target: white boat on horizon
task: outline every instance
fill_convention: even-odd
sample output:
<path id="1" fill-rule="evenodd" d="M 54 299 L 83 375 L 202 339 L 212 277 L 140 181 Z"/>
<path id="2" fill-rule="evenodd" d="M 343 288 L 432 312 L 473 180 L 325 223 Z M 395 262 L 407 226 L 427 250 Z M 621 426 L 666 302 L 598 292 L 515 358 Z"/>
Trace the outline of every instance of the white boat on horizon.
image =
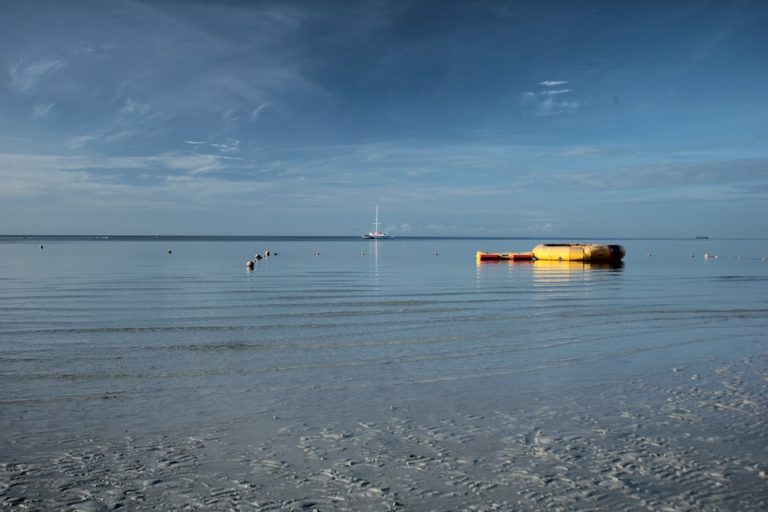
<path id="1" fill-rule="evenodd" d="M 376 213 L 374 225 L 374 231 L 370 232 L 367 234 L 362 235 L 362 239 L 375 239 L 373 240 L 382 239 L 392 239 L 392 236 L 385 232 L 381 232 L 379 229 L 380 224 L 378 216 L 379 211 L 379 207 L 377 204 L 376 209 Z"/>

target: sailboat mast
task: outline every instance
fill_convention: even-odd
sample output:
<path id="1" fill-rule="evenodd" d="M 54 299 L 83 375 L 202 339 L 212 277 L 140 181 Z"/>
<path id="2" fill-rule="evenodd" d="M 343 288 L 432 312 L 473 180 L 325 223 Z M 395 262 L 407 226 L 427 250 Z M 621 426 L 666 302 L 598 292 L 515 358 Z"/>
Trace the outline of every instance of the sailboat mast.
<path id="1" fill-rule="evenodd" d="M 376 210 L 375 220 L 374 227 L 375 227 L 374 232 L 377 233 L 379 232 L 379 225 L 378 216 L 379 210 L 379 206 L 377 203 Z"/>

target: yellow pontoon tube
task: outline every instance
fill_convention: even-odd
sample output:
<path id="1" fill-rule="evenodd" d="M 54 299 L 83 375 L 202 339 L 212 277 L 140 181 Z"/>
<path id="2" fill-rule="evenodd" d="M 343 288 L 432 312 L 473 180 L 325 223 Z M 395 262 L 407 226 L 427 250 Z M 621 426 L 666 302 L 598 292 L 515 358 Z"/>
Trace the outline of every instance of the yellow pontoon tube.
<path id="1" fill-rule="evenodd" d="M 534 259 L 552 261 L 577 261 L 598 263 L 619 261 L 625 256 L 625 249 L 620 245 L 575 244 L 542 244 L 535 247 L 532 252 Z"/>
<path id="2" fill-rule="evenodd" d="M 498 261 L 502 260 L 517 261 L 529 261 L 533 260 L 533 256 L 531 252 L 523 253 L 487 253 L 479 251 L 475 254 L 478 261 Z"/>

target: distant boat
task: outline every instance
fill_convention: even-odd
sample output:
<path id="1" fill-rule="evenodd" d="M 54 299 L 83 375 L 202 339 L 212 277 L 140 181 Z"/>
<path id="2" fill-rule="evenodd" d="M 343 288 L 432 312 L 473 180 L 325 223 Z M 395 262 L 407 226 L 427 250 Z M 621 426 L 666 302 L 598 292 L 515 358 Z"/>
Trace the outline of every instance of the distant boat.
<path id="1" fill-rule="evenodd" d="M 379 231 L 380 223 L 378 217 L 379 208 L 377 204 L 376 209 L 376 213 L 374 225 L 374 231 L 367 234 L 362 235 L 362 239 L 392 239 L 393 237 L 387 233 Z"/>

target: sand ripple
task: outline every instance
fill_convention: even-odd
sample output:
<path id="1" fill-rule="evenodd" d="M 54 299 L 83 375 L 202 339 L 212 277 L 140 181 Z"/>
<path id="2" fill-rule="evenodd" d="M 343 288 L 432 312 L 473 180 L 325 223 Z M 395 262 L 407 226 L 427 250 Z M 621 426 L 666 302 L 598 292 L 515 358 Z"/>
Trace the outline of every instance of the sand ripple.
<path id="1" fill-rule="evenodd" d="M 768 428 L 768 398 L 764 356 L 694 374 L 683 368 L 672 368 L 664 385 L 638 381 L 589 397 L 550 403 L 535 399 L 524 407 L 488 409 L 477 414 L 468 406 L 454 412 L 396 407 L 377 417 L 364 418 L 351 415 L 327 423 L 284 420 L 275 416 L 269 429 L 244 423 L 188 435 L 179 432 L 104 440 L 69 440 L 55 453 L 18 449 L 0 463 L 0 509 L 55 509 L 75 511 L 140 510 L 426 510 L 765 510 L 768 506 Z"/>

